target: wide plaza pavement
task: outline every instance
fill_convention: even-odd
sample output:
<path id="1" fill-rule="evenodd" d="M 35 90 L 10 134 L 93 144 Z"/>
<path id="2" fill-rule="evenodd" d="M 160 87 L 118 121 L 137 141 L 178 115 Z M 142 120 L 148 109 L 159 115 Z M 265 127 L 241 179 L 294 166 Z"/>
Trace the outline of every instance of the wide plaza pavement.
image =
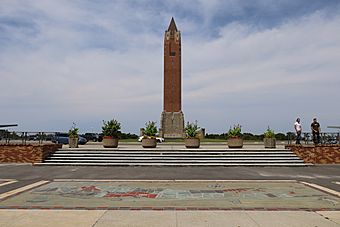
<path id="1" fill-rule="evenodd" d="M 326 226 L 340 226 L 340 165 L 319 165 L 304 167 L 120 167 L 34 166 L 27 164 L 0 164 L 0 226 L 162 226 Z M 139 146 L 138 145 L 122 145 L 122 147 Z"/>

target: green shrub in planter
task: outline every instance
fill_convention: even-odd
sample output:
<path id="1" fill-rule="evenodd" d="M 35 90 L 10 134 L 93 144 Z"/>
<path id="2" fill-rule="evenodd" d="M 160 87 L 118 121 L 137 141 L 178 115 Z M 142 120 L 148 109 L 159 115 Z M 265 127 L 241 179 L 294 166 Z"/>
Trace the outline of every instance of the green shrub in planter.
<path id="1" fill-rule="evenodd" d="M 113 119 L 109 121 L 106 121 L 108 122 L 103 121 L 102 131 L 103 135 L 103 140 L 102 142 L 104 147 L 107 148 L 117 148 L 118 146 L 118 138 L 120 133 L 121 125 L 117 120 Z"/>
<path id="2" fill-rule="evenodd" d="M 197 135 L 200 128 L 197 123 L 197 121 L 194 122 L 196 123 L 193 123 L 187 122 L 187 124 L 185 128 L 186 137 L 189 138 L 196 138 Z"/>
<path id="3" fill-rule="evenodd" d="M 146 125 L 144 132 L 144 136 L 142 140 L 142 146 L 145 148 L 154 148 L 157 146 L 156 135 L 158 131 L 157 129 L 156 122 L 152 121 L 150 121 L 145 124 L 145 127 Z"/>
<path id="4" fill-rule="evenodd" d="M 158 131 L 157 129 L 156 122 L 152 121 L 150 121 L 145 124 L 146 126 L 144 132 L 145 136 L 151 137 L 155 137 Z"/>
<path id="5" fill-rule="evenodd" d="M 275 134 L 274 130 L 271 130 L 268 125 L 268 128 L 267 129 L 264 133 L 264 144 L 265 148 L 276 148 L 276 143 Z"/>
<path id="6" fill-rule="evenodd" d="M 274 130 L 272 130 L 268 127 L 266 131 L 264 133 L 264 138 L 275 138 L 275 135 Z"/>
<path id="7" fill-rule="evenodd" d="M 113 119 L 109 121 L 107 121 L 107 122 L 103 120 L 103 124 L 102 129 L 103 136 L 109 136 L 114 138 L 118 138 L 119 132 L 120 134 L 121 125 L 117 120 Z"/>
<path id="8" fill-rule="evenodd" d="M 240 136 L 242 136 L 241 132 L 241 128 L 242 126 L 238 124 L 236 125 L 234 125 L 232 129 L 231 126 L 228 132 L 228 138 L 242 137 Z"/>
<path id="9" fill-rule="evenodd" d="M 186 137 L 185 140 L 185 147 L 188 148 L 199 148 L 200 146 L 200 140 L 198 137 L 197 139 L 198 131 L 200 128 L 197 123 L 197 121 L 194 122 L 196 123 L 193 123 L 187 122 L 187 124 L 185 128 Z"/>
<path id="10" fill-rule="evenodd" d="M 75 123 L 73 121 L 73 125 L 69 131 L 68 136 L 69 134 L 69 147 L 72 148 L 78 148 L 78 136 L 79 128 L 77 128 Z"/>
<path id="11" fill-rule="evenodd" d="M 227 139 L 228 147 L 231 148 L 242 148 L 243 146 L 243 139 L 240 137 L 242 136 L 241 131 L 241 125 L 237 124 L 238 125 L 234 125 L 234 127 L 229 129 L 228 134 L 228 141 Z"/>

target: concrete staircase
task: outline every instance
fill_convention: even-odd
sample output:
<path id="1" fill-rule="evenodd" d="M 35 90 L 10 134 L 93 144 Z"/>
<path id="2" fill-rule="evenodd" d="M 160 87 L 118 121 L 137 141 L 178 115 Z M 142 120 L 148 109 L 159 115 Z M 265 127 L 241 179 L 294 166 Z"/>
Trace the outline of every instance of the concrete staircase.
<path id="1" fill-rule="evenodd" d="M 170 149 L 118 149 L 90 149 L 80 148 L 78 149 L 61 149 L 48 158 L 42 163 L 36 163 L 36 165 L 66 165 L 89 166 L 308 166 L 302 160 L 289 150 L 285 149 L 178 149 L 174 150 Z"/>

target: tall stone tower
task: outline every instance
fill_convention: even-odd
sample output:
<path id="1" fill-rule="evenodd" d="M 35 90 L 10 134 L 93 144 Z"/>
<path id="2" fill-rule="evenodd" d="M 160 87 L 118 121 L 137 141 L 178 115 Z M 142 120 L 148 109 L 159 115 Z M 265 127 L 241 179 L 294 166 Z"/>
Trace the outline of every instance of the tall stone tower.
<path id="1" fill-rule="evenodd" d="M 181 33 L 177 28 L 173 17 L 168 28 L 165 32 L 164 43 L 164 88 L 163 107 L 163 111 L 161 115 L 161 129 L 160 134 L 165 138 L 183 138 L 184 134 L 184 115 L 181 109 Z"/>

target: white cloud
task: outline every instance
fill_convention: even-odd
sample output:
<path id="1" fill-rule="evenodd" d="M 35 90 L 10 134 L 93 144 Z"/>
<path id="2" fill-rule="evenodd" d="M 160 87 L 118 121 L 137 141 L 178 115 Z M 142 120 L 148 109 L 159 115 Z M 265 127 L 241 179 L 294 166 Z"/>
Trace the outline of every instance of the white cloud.
<path id="1" fill-rule="evenodd" d="M 206 104 L 208 108 L 218 108 L 222 111 L 217 113 L 215 117 L 230 122 L 231 125 L 240 121 L 247 122 L 245 128 L 252 131 L 260 131 L 258 122 L 263 125 L 268 121 L 276 125 L 277 130 L 291 130 L 290 123 L 296 115 L 302 116 L 307 124 L 314 114 L 329 124 L 338 120 L 337 118 L 327 118 L 329 111 L 340 112 L 333 104 L 335 97 L 339 98 L 337 89 L 340 85 L 339 73 L 340 67 L 337 62 L 340 56 L 340 16 L 328 18 L 324 13 L 317 12 L 308 16 L 294 20 L 273 29 L 257 31 L 245 25 L 231 24 L 221 29 L 220 37 L 209 42 L 199 43 L 191 43 L 186 47 L 188 51 L 184 55 L 185 74 L 184 85 L 185 89 L 184 102 L 192 108 L 213 101 L 213 106 Z M 201 117 L 203 122 L 207 125 L 212 123 L 208 117 Z M 263 119 L 261 115 L 268 113 L 274 113 L 269 119 Z M 201 109 L 200 114 L 209 116 L 210 110 Z M 247 114 L 242 113 L 245 106 L 252 106 Z M 291 111 L 280 112 L 277 108 L 285 108 Z M 213 121 L 221 132 L 224 128 L 217 126 L 221 123 Z M 227 113 L 240 113 L 230 118 Z M 236 101 L 243 104 L 240 106 L 232 106 Z M 266 106 L 267 101 L 274 105 Z M 278 98 L 281 103 L 274 103 Z M 255 118 L 256 122 L 248 121 Z"/>
<path id="2" fill-rule="evenodd" d="M 163 44 L 163 34 L 172 15 L 165 10 L 157 11 L 160 6 L 143 4 L 133 6 L 124 0 L 105 5 L 89 2 L 85 4 L 67 1 L 28 1 L 24 2 L 6 1 L 0 8 L 0 40 L 0 87 L 1 123 L 18 122 L 23 130 L 67 130 L 74 120 L 82 130 L 100 130 L 101 120 L 116 117 L 123 122 L 123 130 L 136 133 L 149 120 L 159 120 L 162 109 Z M 224 11 L 241 11 L 245 7 L 235 1 L 197 1 L 184 3 L 183 8 L 201 16 L 204 24 L 199 20 L 185 16 L 175 18 L 182 35 L 183 57 L 183 107 L 186 119 L 192 121 L 197 119 L 208 132 L 223 132 L 235 123 L 241 123 L 246 131 L 261 132 L 269 125 L 277 131 L 291 130 L 291 124 L 298 114 L 306 125 L 314 115 L 319 117 L 323 127 L 327 124 L 338 124 L 339 107 L 333 103 L 339 98 L 337 90 L 340 84 L 338 60 L 340 56 L 340 16 L 327 14 L 327 10 L 320 10 L 308 15 L 292 18 L 277 26 L 263 29 L 240 20 L 214 26 L 214 14 L 221 14 L 226 3 L 230 7 Z M 179 2 L 165 2 L 170 9 L 178 8 Z M 208 35 L 213 29 L 218 31 L 217 36 Z M 8 18 L 3 23 L 1 18 Z"/>

